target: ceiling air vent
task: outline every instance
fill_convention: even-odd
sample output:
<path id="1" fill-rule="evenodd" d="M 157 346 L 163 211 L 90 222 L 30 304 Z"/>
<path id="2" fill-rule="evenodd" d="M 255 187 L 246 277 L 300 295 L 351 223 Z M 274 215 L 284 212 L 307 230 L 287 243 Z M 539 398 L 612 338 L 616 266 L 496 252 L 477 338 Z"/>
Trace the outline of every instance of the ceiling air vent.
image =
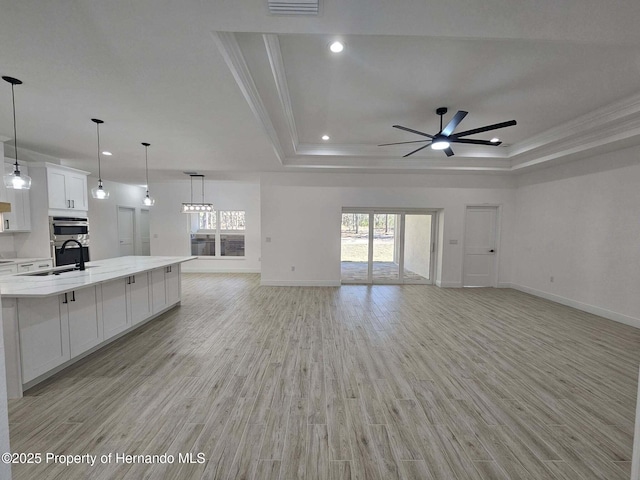
<path id="1" fill-rule="evenodd" d="M 317 15 L 319 12 L 319 0 L 268 0 L 268 4 L 270 13 L 278 15 Z"/>

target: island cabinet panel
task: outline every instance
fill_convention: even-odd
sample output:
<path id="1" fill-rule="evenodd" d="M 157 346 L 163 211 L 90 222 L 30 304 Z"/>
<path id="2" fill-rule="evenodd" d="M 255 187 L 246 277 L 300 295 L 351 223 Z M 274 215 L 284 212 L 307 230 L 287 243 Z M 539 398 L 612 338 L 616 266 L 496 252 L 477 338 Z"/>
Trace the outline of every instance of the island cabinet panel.
<path id="1" fill-rule="evenodd" d="M 50 297 L 38 298 L 26 298 L 18 300 L 18 310 L 20 343 L 22 370 L 22 382 L 26 383 L 71 359 L 69 336 L 69 317 L 66 313 L 65 294 Z M 66 314 L 61 314 L 62 309 Z"/>
<path id="2" fill-rule="evenodd" d="M 131 326 L 130 316 L 128 311 L 127 296 L 127 291 L 128 279 L 119 279 L 101 285 L 102 291 L 102 313 L 104 333 L 104 338 L 107 339 L 125 330 Z"/>
<path id="3" fill-rule="evenodd" d="M 180 268 L 180 264 L 174 264 L 166 267 L 167 271 L 165 273 L 166 291 L 167 305 L 173 305 L 181 300 L 181 285 Z"/>
<path id="4" fill-rule="evenodd" d="M 128 303 L 131 321 L 131 325 L 135 325 L 143 321 L 152 315 L 151 294 L 149 276 L 149 272 L 145 272 L 128 277 Z"/>
<path id="5" fill-rule="evenodd" d="M 154 314 L 161 311 L 167 307 L 167 302 L 165 272 L 168 267 L 156 269 L 151 271 L 153 312 Z"/>
<path id="6" fill-rule="evenodd" d="M 64 306 L 60 310 L 62 315 L 68 314 L 71 357 L 76 356 L 88 350 L 102 342 L 104 338 L 102 322 L 98 319 L 97 308 L 96 287 L 87 288 L 73 291 L 66 294 L 66 312 Z"/>

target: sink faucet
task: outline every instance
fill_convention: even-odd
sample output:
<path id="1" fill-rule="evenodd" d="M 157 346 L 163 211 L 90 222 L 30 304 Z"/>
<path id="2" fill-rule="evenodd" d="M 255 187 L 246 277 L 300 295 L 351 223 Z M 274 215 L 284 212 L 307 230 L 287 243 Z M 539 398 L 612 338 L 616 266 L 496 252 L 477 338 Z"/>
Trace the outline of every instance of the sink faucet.
<path id="1" fill-rule="evenodd" d="M 80 272 L 85 270 L 85 265 L 83 255 L 82 245 L 78 240 L 72 239 L 67 239 L 62 245 L 60 250 L 60 254 L 64 254 L 65 249 L 68 243 L 73 242 L 77 244 L 79 248 L 78 249 L 80 254 L 80 258 L 79 261 L 76 266 L 79 267 Z"/>

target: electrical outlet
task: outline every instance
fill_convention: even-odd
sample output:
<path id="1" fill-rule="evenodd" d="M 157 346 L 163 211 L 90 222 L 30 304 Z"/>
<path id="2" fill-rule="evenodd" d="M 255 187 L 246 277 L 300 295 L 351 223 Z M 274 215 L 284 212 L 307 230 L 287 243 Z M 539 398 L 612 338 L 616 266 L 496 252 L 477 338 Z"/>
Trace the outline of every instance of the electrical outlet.
<path id="1" fill-rule="evenodd" d="M 449 242 L 450 245 L 456 245 L 458 244 L 458 240 L 456 239 L 450 239 Z"/>
<path id="2" fill-rule="evenodd" d="M 291 266 L 291 271 L 294 272 L 295 270 L 295 266 Z"/>
<path id="3" fill-rule="evenodd" d="M 550 276 L 550 282 L 553 283 L 554 281 L 554 276 Z"/>

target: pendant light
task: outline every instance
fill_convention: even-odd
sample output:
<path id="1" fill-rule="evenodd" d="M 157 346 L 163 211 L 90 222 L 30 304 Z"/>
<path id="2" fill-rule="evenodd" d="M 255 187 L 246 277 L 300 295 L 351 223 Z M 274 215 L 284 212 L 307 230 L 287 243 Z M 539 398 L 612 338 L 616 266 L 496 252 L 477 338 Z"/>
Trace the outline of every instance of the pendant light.
<path id="1" fill-rule="evenodd" d="M 7 188 L 22 190 L 26 190 L 30 189 L 31 183 L 31 179 L 28 175 L 21 174 L 18 162 L 18 148 L 16 128 L 16 118 L 15 101 L 14 86 L 22 84 L 23 82 L 15 78 L 7 76 L 2 76 L 2 79 L 11 84 L 12 92 L 13 115 L 14 137 L 15 162 L 14 167 L 14 171 L 11 173 L 3 175 L 4 183 Z"/>
<path id="2" fill-rule="evenodd" d="M 96 123 L 97 133 L 97 153 L 99 173 L 99 179 L 97 187 L 93 188 L 91 191 L 93 198 L 100 200 L 109 199 L 109 192 L 103 188 L 101 176 L 100 146 L 100 141 L 99 130 L 100 124 L 104 123 L 102 120 L 93 118 L 92 122 Z"/>
<path id="3" fill-rule="evenodd" d="M 141 143 L 145 148 L 145 161 L 146 183 L 146 195 L 143 201 L 143 205 L 148 206 L 153 206 L 155 203 L 155 199 L 149 196 L 149 187 L 148 164 L 148 156 L 147 151 L 150 144 L 145 142 Z"/>
<path id="4" fill-rule="evenodd" d="M 191 184 L 191 202 L 185 203 L 182 204 L 182 213 L 196 213 L 213 212 L 213 205 L 209 203 L 205 203 L 204 198 L 204 175 L 198 174 L 190 174 Z M 194 177 L 200 177 L 202 182 L 202 203 L 197 203 L 193 201 L 193 181 Z"/>

